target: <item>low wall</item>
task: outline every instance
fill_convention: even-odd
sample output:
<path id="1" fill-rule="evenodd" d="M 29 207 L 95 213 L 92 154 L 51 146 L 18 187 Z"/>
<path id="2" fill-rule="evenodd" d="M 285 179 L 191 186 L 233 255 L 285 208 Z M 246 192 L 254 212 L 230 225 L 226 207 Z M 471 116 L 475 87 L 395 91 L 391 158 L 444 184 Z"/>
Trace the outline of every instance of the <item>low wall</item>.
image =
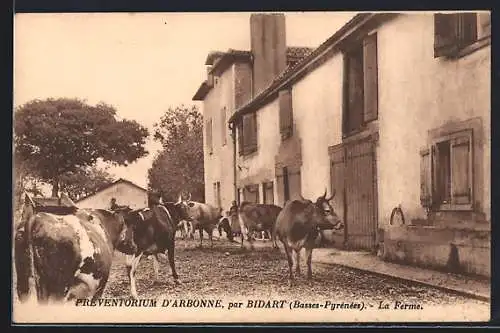
<path id="1" fill-rule="evenodd" d="M 491 278 L 490 250 L 491 246 L 491 231 L 488 227 L 466 228 L 431 226 L 400 225 L 387 227 L 384 231 L 383 246 L 383 260 L 430 268 L 456 273 L 476 275 Z"/>

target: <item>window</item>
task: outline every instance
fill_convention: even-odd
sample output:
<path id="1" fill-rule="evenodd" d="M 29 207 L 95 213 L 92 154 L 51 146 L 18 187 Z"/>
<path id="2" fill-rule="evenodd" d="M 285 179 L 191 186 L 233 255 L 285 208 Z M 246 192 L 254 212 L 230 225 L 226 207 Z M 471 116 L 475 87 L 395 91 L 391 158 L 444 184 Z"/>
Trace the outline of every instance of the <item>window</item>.
<path id="1" fill-rule="evenodd" d="M 227 144 L 227 132 L 226 113 L 226 107 L 223 107 L 221 110 L 221 145 L 223 146 Z"/>
<path id="2" fill-rule="evenodd" d="M 454 13 L 452 14 L 434 14 L 434 57 L 441 57 L 445 56 L 450 57 L 464 55 L 475 49 L 488 44 L 486 43 L 479 43 L 479 41 L 486 41 L 486 38 L 491 36 L 491 28 L 490 13 Z"/>
<path id="3" fill-rule="evenodd" d="M 281 139 L 284 140 L 292 136 L 293 130 L 293 116 L 292 99 L 292 95 L 291 90 L 283 90 L 279 92 L 279 115 L 280 119 L 279 120 Z"/>
<path id="4" fill-rule="evenodd" d="M 221 189 L 220 182 L 215 182 L 214 184 L 213 182 L 214 190 L 214 195 L 215 203 L 219 209 L 222 205 L 221 200 Z"/>
<path id="5" fill-rule="evenodd" d="M 244 199 L 246 201 L 254 203 L 259 203 L 259 185 L 257 184 L 253 184 L 255 185 L 251 185 L 245 186 Z"/>
<path id="6" fill-rule="evenodd" d="M 206 122 L 206 140 L 207 150 L 209 154 L 211 154 L 213 153 L 212 130 L 212 120 L 210 117 Z"/>
<path id="7" fill-rule="evenodd" d="M 269 182 L 267 182 L 263 183 L 263 203 L 266 204 L 274 204 L 274 189 L 273 182 L 271 181 Z"/>
<path id="8" fill-rule="evenodd" d="M 378 76 L 377 53 L 377 35 L 374 33 L 364 38 L 363 42 L 358 43 L 348 50 L 344 52 L 344 93 L 343 116 L 343 135 L 345 136 L 359 132 L 363 128 L 365 124 L 378 118 Z"/>
<path id="9" fill-rule="evenodd" d="M 421 201 L 423 206 L 433 210 L 472 210 L 473 196 L 472 190 L 473 186 L 472 160 L 473 156 L 472 151 L 472 130 L 465 130 L 444 136 L 436 139 L 430 147 L 421 151 Z"/>
<path id="10" fill-rule="evenodd" d="M 239 136 L 238 134 L 239 146 L 239 155 L 247 155 L 252 153 L 257 150 L 257 116 L 256 111 L 248 114 L 243 115 L 242 120 L 238 126 Z"/>

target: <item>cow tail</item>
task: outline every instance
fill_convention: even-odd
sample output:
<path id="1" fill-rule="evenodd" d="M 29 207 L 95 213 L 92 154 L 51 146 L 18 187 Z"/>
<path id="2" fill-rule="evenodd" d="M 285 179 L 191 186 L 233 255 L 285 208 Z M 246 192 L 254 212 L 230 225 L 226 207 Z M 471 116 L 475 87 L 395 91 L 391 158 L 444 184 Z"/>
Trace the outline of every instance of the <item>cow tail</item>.
<path id="1" fill-rule="evenodd" d="M 25 226 L 25 243 L 27 246 L 29 268 L 28 281 L 28 298 L 37 298 L 38 281 L 39 281 L 38 273 L 35 267 L 34 251 L 34 247 L 32 235 L 32 227 L 36 217 L 37 216 L 33 215 L 28 220 Z"/>

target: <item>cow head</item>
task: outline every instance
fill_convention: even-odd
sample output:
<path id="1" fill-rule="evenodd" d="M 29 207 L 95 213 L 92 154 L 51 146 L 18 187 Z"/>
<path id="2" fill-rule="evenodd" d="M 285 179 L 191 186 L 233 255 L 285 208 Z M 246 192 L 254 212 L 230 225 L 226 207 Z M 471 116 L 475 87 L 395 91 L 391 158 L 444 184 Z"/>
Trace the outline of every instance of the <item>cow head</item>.
<path id="1" fill-rule="evenodd" d="M 175 205 L 180 209 L 182 218 L 187 220 L 191 220 L 190 213 L 189 215 L 189 210 L 195 206 L 195 202 L 191 201 L 191 193 L 187 192 L 183 192 L 179 195 L 179 199 Z"/>
<path id="2" fill-rule="evenodd" d="M 121 228 L 116 246 L 116 249 L 121 252 L 127 254 L 134 254 L 137 250 L 137 245 L 135 242 L 134 233 L 136 225 L 128 216 L 129 212 L 123 211 L 118 212 L 113 212 L 114 217 L 118 221 Z"/>
<path id="3" fill-rule="evenodd" d="M 332 229 L 339 230 L 343 228 L 344 224 L 335 212 L 330 202 L 334 198 L 335 194 L 335 189 L 333 193 L 330 198 L 326 198 L 326 188 L 325 192 L 322 196 L 318 197 L 315 203 L 315 211 L 317 215 L 317 225 L 320 230 L 325 230 Z"/>

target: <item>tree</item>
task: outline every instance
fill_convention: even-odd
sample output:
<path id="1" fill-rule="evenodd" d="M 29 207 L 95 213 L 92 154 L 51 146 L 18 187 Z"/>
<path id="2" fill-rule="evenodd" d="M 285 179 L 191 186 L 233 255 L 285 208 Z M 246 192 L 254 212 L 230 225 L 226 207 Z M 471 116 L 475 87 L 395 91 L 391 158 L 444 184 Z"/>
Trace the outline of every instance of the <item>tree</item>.
<path id="1" fill-rule="evenodd" d="M 149 187 L 155 191 L 160 191 L 163 195 L 163 199 L 169 201 L 175 201 L 181 191 L 188 191 L 192 193 L 192 199 L 204 202 L 204 177 L 203 144 L 203 118 L 201 114 L 195 106 L 190 108 L 182 107 L 169 108 L 161 118 L 159 123 L 155 125 L 154 139 L 162 143 L 163 148 L 155 158 L 148 172 Z"/>
<path id="2" fill-rule="evenodd" d="M 95 193 L 104 187 L 110 184 L 114 181 L 114 177 L 106 171 L 93 166 L 94 167 L 82 168 L 73 172 L 68 172 L 60 176 L 60 186 L 69 196 L 73 200 L 78 200 L 78 199 Z"/>
<path id="3" fill-rule="evenodd" d="M 17 108 L 14 118 L 14 134 L 15 150 L 29 165 L 35 176 L 48 183 L 52 184 L 52 196 L 58 196 L 61 175 L 94 165 L 100 159 L 115 165 L 126 165 L 148 154 L 144 147 L 148 134 L 148 130 L 133 120 L 116 120 L 116 110 L 113 106 L 102 103 L 93 106 L 77 99 L 62 98 L 58 99 L 33 100 Z"/>

